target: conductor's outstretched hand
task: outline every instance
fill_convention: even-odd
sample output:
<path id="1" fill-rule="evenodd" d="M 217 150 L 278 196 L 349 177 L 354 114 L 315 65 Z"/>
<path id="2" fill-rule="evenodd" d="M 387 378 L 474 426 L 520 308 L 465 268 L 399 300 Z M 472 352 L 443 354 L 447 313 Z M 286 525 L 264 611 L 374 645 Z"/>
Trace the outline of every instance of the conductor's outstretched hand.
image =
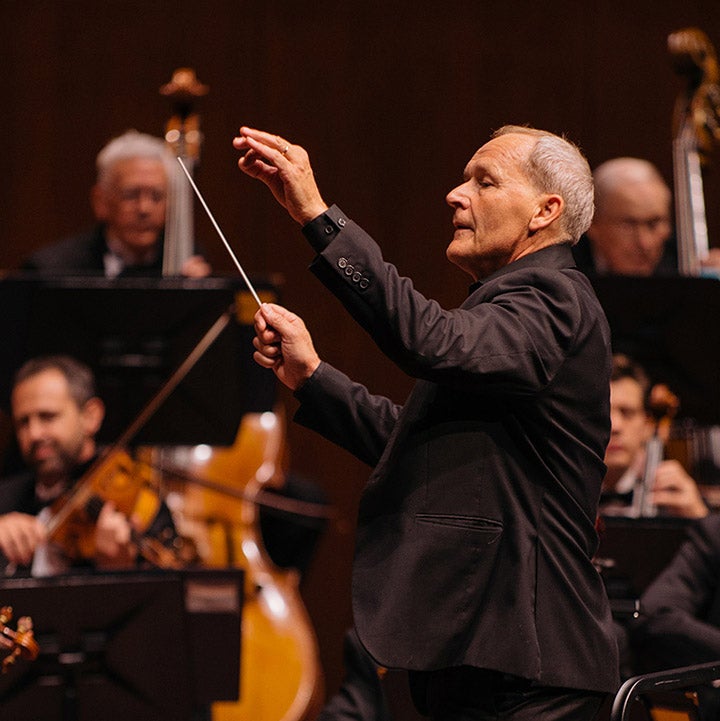
<path id="1" fill-rule="evenodd" d="M 303 225 L 327 210 L 327 204 L 323 201 L 316 183 L 307 152 L 301 146 L 292 144 L 277 135 L 243 126 L 233 141 L 233 146 L 242 153 L 238 163 L 239 168 L 249 176 L 259 179 L 268 186 L 279 203 L 285 207 L 292 218 Z"/>
<path id="2" fill-rule="evenodd" d="M 264 302 L 255 315 L 254 322 L 256 336 L 253 340 L 255 361 L 263 367 L 272 369 L 280 381 L 294 392 L 315 372 L 321 361 L 315 350 L 311 337 L 302 319 L 282 306 Z"/>

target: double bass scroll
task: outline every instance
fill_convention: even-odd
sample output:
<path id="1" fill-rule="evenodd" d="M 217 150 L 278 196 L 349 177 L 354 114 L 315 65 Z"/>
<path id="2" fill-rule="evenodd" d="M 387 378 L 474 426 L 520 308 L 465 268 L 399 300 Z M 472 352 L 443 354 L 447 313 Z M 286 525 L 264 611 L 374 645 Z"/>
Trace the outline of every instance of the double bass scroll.
<path id="1" fill-rule="evenodd" d="M 680 274 L 688 276 L 701 276 L 701 262 L 708 257 L 709 247 L 703 187 L 702 166 L 707 164 L 714 144 L 720 142 L 720 75 L 716 53 L 707 36 L 697 28 L 687 28 L 670 34 L 667 42 L 677 73 L 686 76 L 687 88 L 677 97 L 673 120 L 673 159 L 679 266 Z"/>

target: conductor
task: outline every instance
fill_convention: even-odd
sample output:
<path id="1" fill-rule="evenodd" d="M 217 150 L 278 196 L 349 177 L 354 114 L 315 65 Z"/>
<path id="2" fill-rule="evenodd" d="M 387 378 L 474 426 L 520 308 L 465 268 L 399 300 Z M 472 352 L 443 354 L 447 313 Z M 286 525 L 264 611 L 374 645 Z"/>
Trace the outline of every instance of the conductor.
<path id="1" fill-rule="evenodd" d="M 595 522 L 609 428 L 610 343 L 608 325 L 588 280 L 574 265 L 570 248 L 590 224 L 593 211 L 592 177 L 587 162 L 575 146 L 557 135 L 527 127 L 505 126 L 474 154 L 465 168 L 462 182 L 447 195 L 454 231 L 445 256 L 473 278 L 469 296 L 460 307 L 448 310 L 422 295 L 384 259 L 377 244 L 337 206 L 328 207 L 319 193 L 306 150 L 276 135 L 243 126 L 234 142 L 241 170 L 264 183 L 298 223 L 317 254 L 310 268 L 387 355 L 417 382 L 403 407 L 374 394 L 319 358 L 303 320 L 282 306 L 264 303 L 256 314 L 255 359 L 294 391 L 300 405 L 295 418 L 375 468 L 361 498 L 353 575 L 353 611 L 359 639 L 379 665 L 407 670 L 417 709 L 438 721 L 498 719 L 592 719 L 617 684 L 617 653 L 605 591 L 591 560 L 597 544 Z"/>

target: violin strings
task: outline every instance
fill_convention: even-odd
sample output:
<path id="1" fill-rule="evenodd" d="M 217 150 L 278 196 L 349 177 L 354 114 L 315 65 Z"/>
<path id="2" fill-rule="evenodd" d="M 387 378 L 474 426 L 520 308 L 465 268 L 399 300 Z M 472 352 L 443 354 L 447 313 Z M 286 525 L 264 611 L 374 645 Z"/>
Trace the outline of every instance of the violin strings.
<path id="1" fill-rule="evenodd" d="M 227 250 L 235 264 L 257 304 L 260 308 L 262 304 L 258 295 L 250 280 L 242 267 L 220 228 L 192 177 L 185 165 L 181 157 L 176 157 L 194 191 L 200 201 Z"/>

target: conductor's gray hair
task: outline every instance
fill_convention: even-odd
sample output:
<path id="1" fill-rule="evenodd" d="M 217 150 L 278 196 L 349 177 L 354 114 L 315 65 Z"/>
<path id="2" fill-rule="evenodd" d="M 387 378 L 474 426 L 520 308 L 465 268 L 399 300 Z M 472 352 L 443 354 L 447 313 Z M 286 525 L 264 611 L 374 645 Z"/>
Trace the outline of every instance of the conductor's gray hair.
<path id="1" fill-rule="evenodd" d="M 559 223 L 573 244 L 577 243 L 580 237 L 590 226 L 594 210 L 594 194 L 592 174 L 588 162 L 578 147 L 566 138 L 549 132 L 525 126 L 507 125 L 500 128 L 493 133 L 493 138 L 512 133 L 534 136 L 537 140 L 526 160 L 525 170 L 533 183 L 540 192 L 561 195 L 565 204 Z"/>

